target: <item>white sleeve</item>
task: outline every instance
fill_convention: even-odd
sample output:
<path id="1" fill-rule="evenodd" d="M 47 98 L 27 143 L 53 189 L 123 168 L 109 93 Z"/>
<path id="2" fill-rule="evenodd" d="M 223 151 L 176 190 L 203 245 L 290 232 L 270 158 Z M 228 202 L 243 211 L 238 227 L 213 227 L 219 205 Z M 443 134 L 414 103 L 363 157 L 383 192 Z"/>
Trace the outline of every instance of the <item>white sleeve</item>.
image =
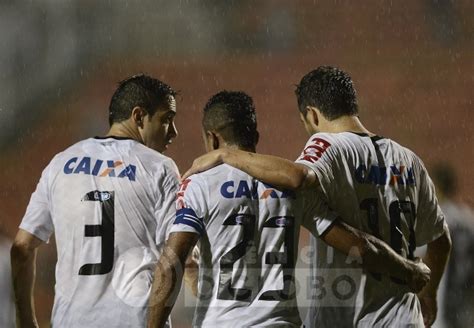
<path id="1" fill-rule="evenodd" d="M 157 228 L 155 238 L 156 245 L 159 246 L 165 242 L 170 232 L 176 211 L 175 208 L 175 202 L 179 184 L 179 175 L 178 170 L 174 162 L 170 160 L 170 162 L 164 164 L 164 170 L 161 177 L 161 181 L 158 181 L 158 187 L 160 196 L 155 207 L 155 217 L 157 221 Z"/>
<path id="2" fill-rule="evenodd" d="M 317 237 L 319 237 L 327 231 L 338 217 L 337 213 L 331 210 L 326 201 L 326 198 L 320 190 L 314 191 L 304 190 L 304 212 L 303 225 L 309 230 Z"/>
<path id="3" fill-rule="evenodd" d="M 304 165 L 313 170 L 318 178 L 319 182 L 324 194 L 329 195 L 331 186 L 334 184 L 334 172 L 337 172 L 337 165 L 335 149 L 324 135 L 314 134 L 308 141 L 302 153 L 296 162 Z"/>
<path id="4" fill-rule="evenodd" d="M 205 234 L 205 225 L 204 221 L 207 213 L 207 204 L 204 193 L 205 188 L 201 188 L 202 180 L 192 176 L 190 178 L 185 180 L 182 185 L 181 185 L 176 204 L 177 209 L 176 212 L 176 217 L 171 232 L 192 232 L 201 235 Z"/>
<path id="5" fill-rule="evenodd" d="M 417 217 L 415 229 L 416 245 L 421 246 L 426 244 L 436 239 L 443 234 L 445 225 L 446 225 L 445 217 L 438 204 L 434 186 L 424 166 L 420 160 L 420 172 L 418 184 L 419 190 L 419 198 L 417 212 Z"/>
<path id="6" fill-rule="evenodd" d="M 37 186 L 31 197 L 24 216 L 20 225 L 19 228 L 28 232 L 45 242 L 48 242 L 51 235 L 54 231 L 54 227 L 51 215 L 49 203 L 50 198 L 49 177 L 50 163 L 43 171 L 41 177 Z"/>

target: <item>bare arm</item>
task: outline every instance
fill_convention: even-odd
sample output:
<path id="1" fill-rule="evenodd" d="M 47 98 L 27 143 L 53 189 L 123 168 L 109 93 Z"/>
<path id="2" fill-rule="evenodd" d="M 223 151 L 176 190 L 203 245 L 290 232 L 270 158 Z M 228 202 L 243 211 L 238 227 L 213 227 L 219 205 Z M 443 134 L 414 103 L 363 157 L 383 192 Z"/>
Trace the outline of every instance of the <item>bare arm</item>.
<path id="1" fill-rule="evenodd" d="M 362 262 L 362 266 L 370 271 L 393 276 L 402 280 L 415 292 L 419 292 L 426 284 L 429 280 L 430 271 L 426 265 L 422 263 L 416 263 L 408 260 L 399 255 L 389 246 L 381 240 L 366 233 L 353 228 L 337 219 L 336 221 L 321 237 L 324 242 L 333 247 L 346 254 L 359 255 Z"/>
<path id="2" fill-rule="evenodd" d="M 188 257 L 186 264 L 184 276 L 185 285 L 190 288 L 194 296 L 197 297 L 198 291 L 199 264 L 199 251 L 196 246 Z"/>
<path id="3" fill-rule="evenodd" d="M 447 264 L 452 245 L 449 231 L 446 226 L 444 234 L 432 242 L 428 243 L 426 255 L 424 256 L 423 260 L 430 268 L 432 273 L 430 282 L 425 287 L 418 295 L 421 303 L 424 320 L 425 325 L 430 326 L 434 323 L 437 313 L 437 292 L 439 284 Z"/>
<path id="4" fill-rule="evenodd" d="M 199 235 L 191 232 L 177 232 L 171 234 L 166 244 L 162 255 L 155 271 L 149 303 L 148 323 L 147 327 L 151 328 L 164 326 L 177 298 L 181 286 L 186 259 L 199 238 Z"/>
<path id="5" fill-rule="evenodd" d="M 194 160 L 193 165 L 181 178 L 185 179 L 191 175 L 204 171 L 216 166 L 224 163 L 233 166 L 262 181 L 282 189 L 296 190 L 320 184 L 314 172 L 303 165 L 275 156 L 259 154 L 235 149 L 230 149 L 226 148 L 212 151 Z"/>
<path id="6" fill-rule="evenodd" d="M 37 319 L 35 314 L 34 297 L 33 298 L 36 266 L 36 257 L 37 249 L 43 242 L 33 235 L 25 231 L 20 229 L 17 234 L 11 249 L 11 257 L 12 277 L 17 316 L 17 327 L 38 327 Z"/>

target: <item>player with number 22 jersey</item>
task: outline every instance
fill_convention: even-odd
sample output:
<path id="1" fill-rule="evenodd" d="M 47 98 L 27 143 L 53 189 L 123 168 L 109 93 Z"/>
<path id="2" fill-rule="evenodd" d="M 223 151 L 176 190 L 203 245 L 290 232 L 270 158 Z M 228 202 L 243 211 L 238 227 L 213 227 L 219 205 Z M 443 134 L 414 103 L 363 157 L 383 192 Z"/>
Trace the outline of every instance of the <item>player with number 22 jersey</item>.
<path id="1" fill-rule="evenodd" d="M 294 193 L 277 190 L 258 181 L 243 172 L 228 165 L 221 165 L 206 172 L 192 176 L 183 183 L 178 194 L 178 204 L 177 216 L 171 232 L 194 232 L 201 235 L 199 244 L 201 256 L 199 278 L 199 296 L 193 326 L 218 327 L 248 327 L 264 323 L 269 326 L 287 325 L 296 326 L 301 324 L 297 307 L 294 275 L 300 227 L 304 212 L 311 213 L 310 204 L 304 204 L 302 198 L 296 198 Z M 322 232 L 331 225 L 331 215 L 327 214 L 325 219 L 318 220 L 318 228 Z"/>

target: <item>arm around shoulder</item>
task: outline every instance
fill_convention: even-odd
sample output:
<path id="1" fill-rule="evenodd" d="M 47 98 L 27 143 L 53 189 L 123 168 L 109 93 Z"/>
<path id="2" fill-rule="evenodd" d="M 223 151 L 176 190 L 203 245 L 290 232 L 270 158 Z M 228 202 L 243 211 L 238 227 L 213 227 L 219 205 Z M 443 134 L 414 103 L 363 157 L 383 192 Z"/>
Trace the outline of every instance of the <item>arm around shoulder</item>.
<path id="1" fill-rule="evenodd" d="M 304 165 L 295 163 L 289 160 L 280 157 L 255 153 L 236 149 L 230 149 L 219 149 L 208 153 L 198 158 L 193 162 L 193 166 L 183 175 L 183 179 L 193 174 L 207 170 L 223 163 L 227 164 L 241 170 L 254 177 L 266 183 L 282 189 L 297 190 L 318 184 L 319 182 L 314 172 Z"/>

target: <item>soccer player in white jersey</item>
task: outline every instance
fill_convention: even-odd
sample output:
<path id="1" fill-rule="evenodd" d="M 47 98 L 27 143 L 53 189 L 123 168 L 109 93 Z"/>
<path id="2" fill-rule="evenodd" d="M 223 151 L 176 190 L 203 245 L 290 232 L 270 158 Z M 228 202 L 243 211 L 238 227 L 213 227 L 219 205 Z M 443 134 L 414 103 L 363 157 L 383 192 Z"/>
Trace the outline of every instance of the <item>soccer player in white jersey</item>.
<path id="1" fill-rule="evenodd" d="M 385 241 L 398 253 L 408 258 L 412 258 L 415 247 L 427 244 L 428 250 L 424 261 L 431 269 L 432 274 L 430 282 L 418 295 L 422 302 L 398 280 L 369 273 L 360 277 L 361 286 L 357 300 L 350 308 L 325 307 L 316 300 L 305 323 L 309 327 L 344 327 L 353 325 L 363 327 L 418 327 L 431 324 L 436 316 L 436 293 L 451 247 L 449 232 L 435 195 L 433 185 L 422 162 L 414 153 L 389 139 L 378 136 L 368 131 L 359 120 L 356 96 L 352 81 L 348 74 L 336 68 L 325 66 L 312 71 L 304 76 L 296 91 L 301 120 L 311 137 L 296 163 L 273 156 L 255 154 L 233 149 L 218 150 L 196 159 L 192 167 L 183 177 L 202 171 L 221 163 L 225 163 L 239 168 L 262 181 L 284 188 L 296 189 L 321 189 L 328 203 L 347 223 L 364 231 L 371 233 Z M 336 260 L 329 264 L 322 255 L 326 252 L 323 244 L 317 241 L 318 246 L 315 274 L 320 275 L 335 267 L 338 275 L 344 268 L 345 255 L 334 253 Z"/>
<path id="2" fill-rule="evenodd" d="M 394 272 L 404 280 L 422 279 L 424 283 L 428 273 L 426 266 L 407 261 L 381 242 L 338 222 L 334 224 L 335 214 L 329 212 L 327 206 L 316 197 L 303 198 L 291 192 L 276 189 L 260 182 L 242 171 L 227 165 L 223 165 L 206 172 L 192 176 L 183 182 L 178 193 L 176 219 L 156 272 L 150 302 L 149 327 L 161 326 L 171 309 L 181 282 L 181 268 L 191 248 L 200 240 L 199 296 L 193 326 L 200 327 L 227 327 L 274 326 L 296 327 L 301 325 L 296 302 L 294 274 L 300 224 L 313 225 L 316 233 L 325 241 L 347 254 L 353 245 L 362 256 L 363 265 L 373 269 L 379 264 L 382 273 Z M 226 148 L 255 152 L 258 136 L 255 111 L 252 99 L 243 92 L 223 91 L 212 97 L 204 108 L 203 126 L 206 150 Z M 317 212 L 317 216 L 307 215 Z"/>
<path id="3" fill-rule="evenodd" d="M 33 290 L 35 275 L 35 261 L 37 248 L 55 234 L 57 253 L 55 297 L 51 322 L 54 327 L 145 327 L 147 306 L 154 268 L 175 214 L 174 202 L 179 184 L 179 175 L 174 161 L 161 154 L 177 135 L 174 119 L 176 113 L 175 92 L 169 85 L 143 74 L 134 76 L 120 83 L 111 100 L 109 110 L 110 129 L 106 136 L 86 139 L 75 144 L 56 155 L 44 170 L 35 191 L 32 195 L 11 250 L 12 271 L 17 309 L 17 322 L 19 327 L 37 327 L 34 307 Z"/>

